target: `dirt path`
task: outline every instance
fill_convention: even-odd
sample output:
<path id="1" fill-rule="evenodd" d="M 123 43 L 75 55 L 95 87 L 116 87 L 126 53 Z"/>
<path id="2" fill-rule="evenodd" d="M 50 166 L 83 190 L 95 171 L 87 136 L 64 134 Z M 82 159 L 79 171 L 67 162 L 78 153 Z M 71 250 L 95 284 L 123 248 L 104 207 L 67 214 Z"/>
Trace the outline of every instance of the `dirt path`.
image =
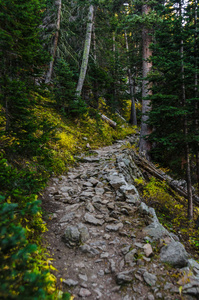
<path id="1" fill-rule="evenodd" d="M 176 282 L 179 278 L 179 270 L 170 268 L 161 263 L 158 254 L 157 242 L 149 244 L 149 238 L 144 234 L 142 229 L 148 225 L 149 221 L 147 216 L 143 217 L 139 210 L 140 199 L 136 189 L 132 184 L 125 181 L 123 174 L 118 170 L 116 162 L 123 152 L 125 141 L 118 141 L 116 144 L 94 151 L 96 155 L 82 158 L 79 166 L 71 169 L 67 176 L 61 176 L 61 178 L 53 178 L 43 197 L 43 205 L 48 214 L 47 222 L 49 230 L 46 235 L 49 244 L 48 249 L 55 258 L 53 265 L 58 271 L 58 277 L 63 278 L 63 289 L 72 293 L 76 299 L 126 300 L 181 299 L 179 292 L 179 286 Z M 187 296 L 182 299 L 196 299 L 191 296 Z M 153 250 L 148 246 L 152 246 Z"/>

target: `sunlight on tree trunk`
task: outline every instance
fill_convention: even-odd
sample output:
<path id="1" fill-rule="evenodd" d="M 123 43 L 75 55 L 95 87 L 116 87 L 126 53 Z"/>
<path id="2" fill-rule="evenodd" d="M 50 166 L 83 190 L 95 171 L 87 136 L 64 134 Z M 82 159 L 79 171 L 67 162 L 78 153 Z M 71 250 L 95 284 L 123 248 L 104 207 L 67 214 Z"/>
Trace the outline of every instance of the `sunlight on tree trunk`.
<path id="1" fill-rule="evenodd" d="M 148 61 L 148 60 L 152 54 L 152 52 L 149 48 L 149 46 L 152 41 L 149 30 L 145 25 L 142 31 L 143 47 L 143 52 L 142 56 L 143 60 L 142 71 L 142 77 L 144 78 L 142 82 L 142 115 L 141 128 L 140 137 L 139 150 L 140 154 L 144 154 L 147 159 L 150 160 L 150 155 L 149 153 L 151 149 L 151 144 L 146 138 L 151 132 L 152 131 L 150 127 L 146 122 L 147 122 L 149 118 L 147 114 L 150 110 L 150 100 L 146 100 L 144 99 L 147 95 L 151 94 L 151 91 L 149 91 L 150 86 L 148 80 L 145 79 L 151 69 L 152 65 L 152 63 Z M 150 10 L 149 6 L 145 4 L 145 5 L 142 6 L 142 14 L 145 15 L 149 14 Z"/>
<path id="2" fill-rule="evenodd" d="M 85 78 L 88 65 L 88 62 L 90 50 L 91 41 L 92 31 L 93 22 L 94 10 L 94 6 L 92 5 L 90 5 L 89 10 L 87 27 L 86 34 L 85 42 L 84 46 L 84 50 L 82 62 L 79 78 L 76 90 L 76 96 L 80 96 L 81 94 Z"/>

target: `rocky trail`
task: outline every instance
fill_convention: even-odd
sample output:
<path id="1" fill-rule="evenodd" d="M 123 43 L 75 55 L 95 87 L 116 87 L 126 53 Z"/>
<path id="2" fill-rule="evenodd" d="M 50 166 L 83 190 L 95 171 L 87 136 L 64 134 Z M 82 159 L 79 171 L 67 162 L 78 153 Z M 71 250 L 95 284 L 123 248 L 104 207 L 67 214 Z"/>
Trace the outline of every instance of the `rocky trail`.
<path id="1" fill-rule="evenodd" d="M 47 247 L 54 259 L 53 266 L 57 269 L 56 276 L 62 278 L 63 290 L 69 291 L 76 299 L 145 300 L 162 299 L 173 300 L 182 299 L 186 300 L 193 299 L 199 299 L 199 264 L 194 260 L 190 258 L 177 236 L 168 232 L 159 222 L 154 210 L 141 201 L 139 194 L 134 184 L 134 179 L 142 176 L 141 172 L 134 162 L 128 148 L 123 145 L 128 141 L 119 141 L 111 146 L 92 151 L 91 156 L 81 156 L 79 165 L 71 169 L 66 176 L 58 178 L 52 178 L 43 196 L 43 207 L 47 213 L 46 220 L 49 231 L 44 235 L 48 243 Z"/>

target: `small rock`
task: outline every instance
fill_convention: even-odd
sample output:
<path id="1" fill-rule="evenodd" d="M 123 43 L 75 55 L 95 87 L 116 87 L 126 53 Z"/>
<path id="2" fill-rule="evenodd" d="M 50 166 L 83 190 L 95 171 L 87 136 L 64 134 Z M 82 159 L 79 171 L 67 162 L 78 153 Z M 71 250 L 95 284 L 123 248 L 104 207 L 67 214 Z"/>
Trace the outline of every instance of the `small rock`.
<path id="1" fill-rule="evenodd" d="M 109 257 L 109 253 L 107 252 L 105 252 L 101 254 L 100 257 L 101 258 L 108 258 Z"/>
<path id="2" fill-rule="evenodd" d="M 100 197 L 96 195 L 96 197 L 95 195 L 92 199 L 93 202 L 101 202 L 101 197 Z"/>
<path id="3" fill-rule="evenodd" d="M 85 221 L 91 224 L 96 225 L 103 225 L 104 221 L 103 219 L 98 219 L 92 215 L 88 213 L 87 212 L 84 216 Z"/>
<path id="4" fill-rule="evenodd" d="M 104 270 L 99 270 L 97 274 L 100 276 L 104 276 Z"/>
<path id="5" fill-rule="evenodd" d="M 108 240 L 111 238 L 111 235 L 107 234 L 105 234 L 104 237 L 107 241 Z"/>
<path id="6" fill-rule="evenodd" d="M 123 284 L 131 282 L 133 279 L 133 277 L 131 273 L 132 272 L 131 270 L 129 271 L 121 272 L 117 274 L 116 275 L 116 281 L 118 285 L 123 285 Z"/>
<path id="7" fill-rule="evenodd" d="M 142 282 L 143 282 L 143 279 L 140 274 L 136 273 L 135 274 L 135 278 Z"/>
<path id="8" fill-rule="evenodd" d="M 95 191 L 97 195 L 101 195 L 104 194 L 105 190 L 102 188 L 97 188 L 96 186 Z"/>
<path id="9" fill-rule="evenodd" d="M 116 269 L 116 265 L 114 260 L 112 259 L 109 260 L 110 264 L 110 268 L 112 273 L 115 273 Z"/>
<path id="10" fill-rule="evenodd" d="M 134 245 L 135 246 L 138 248 L 142 248 L 141 249 L 143 248 L 143 244 L 139 243 L 140 242 L 135 242 Z"/>
<path id="11" fill-rule="evenodd" d="M 131 265 L 135 260 L 135 254 L 138 252 L 136 251 L 138 250 L 134 249 L 132 250 L 125 255 L 125 262 Z"/>
<path id="12" fill-rule="evenodd" d="M 81 288 L 79 292 L 79 296 L 82 297 L 88 297 L 92 294 L 91 293 L 88 289 L 82 288 Z"/>
<path id="13" fill-rule="evenodd" d="M 93 185 L 91 182 L 87 181 L 88 182 L 83 182 L 83 186 L 88 187 L 92 187 Z"/>
<path id="14" fill-rule="evenodd" d="M 146 257 L 148 257 L 152 256 L 153 252 L 152 246 L 149 244 L 145 244 L 143 248 L 144 250 L 144 254 L 145 252 Z"/>
<path id="15" fill-rule="evenodd" d="M 63 280 L 63 283 L 67 285 L 68 286 L 74 286 L 78 285 L 78 281 L 75 281 L 71 279 L 65 279 L 67 280 Z"/>
<path id="16" fill-rule="evenodd" d="M 68 213 L 61 218 L 60 223 L 70 222 L 70 221 L 74 219 L 75 215 L 75 213 L 73 212 L 69 213 Z"/>
<path id="17" fill-rule="evenodd" d="M 129 245 L 121 249 L 122 254 L 125 255 L 129 252 L 131 246 Z"/>
<path id="18" fill-rule="evenodd" d="M 127 184 L 123 176 L 119 177 L 121 176 L 115 175 L 110 175 L 109 180 L 110 185 L 115 189 L 117 190 L 118 189 L 122 186 Z"/>
<path id="19" fill-rule="evenodd" d="M 91 177 L 87 180 L 89 180 L 89 182 L 93 183 L 91 184 L 95 186 L 96 185 L 100 182 L 99 181 L 93 177 Z"/>
<path id="20" fill-rule="evenodd" d="M 79 245 L 80 241 L 80 233 L 77 227 L 75 226 L 68 226 L 65 231 L 65 233 L 64 238 L 66 243 L 68 247 L 74 247 Z"/>
<path id="21" fill-rule="evenodd" d="M 89 257 L 94 257 L 100 253 L 98 250 L 93 248 L 86 244 L 83 245 L 78 248 L 84 253 L 88 254 Z"/>
<path id="22" fill-rule="evenodd" d="M 71 190 L 73 188 L 69 187 L 64 186 L 66 187 L 61 187 L 60 190 L 62 193 L 65 193 Z"/>
<path id="23" fill-rule="evenodd" d="M 154 296 L 152 294 L 148 294 L 147 298 L 148 296 L 147 300 L 155 300 Z"/>
<path id="24" fill-rule="evenodd" d="M 91 213 L 93 213 L 95 210 L 94 206 L 89 202 L 88 203 L 86 206 L 86 210 L 90 212 Z"/>
<path id="25" fill-rule="evenodd" d="M 146 270 L 143 275 L 144 279 L 148 285 L 149 284 L 151 286 L 155 286 L 157 279 L 156 275 L 150 273 L 149 274 Z"/>
<path id="26" fill-rule="evenodd" d="M 115 205 L 113 204 L 115 203 L 111 202 L 107 204 L 108 209 L 113 210 L 114 210 Z"/>
<path id="27" fill-rule="evenodd" d="M 79 274 L 78 276 L 80 280 L 86 281 L 87 283 L 88 279 L 86 274 Z"/>
<path id="28" fill-rule="evenodd" d="M 103 296 L 101 292 L 97 287 L 95 290 L 94 288 L 94 292 L 98 293 L 97 294 L 97 299 L 99 299 Z"/>
<path id="29" fill-rule="evenodd" d="M 119 223 L 115 225 L 107 225 L 105 229 L 105 230 L 109 232 L 110 231 L 114 231 L 114 232 L 118 231 L 118 230 L 123 228 L 123 224 L 121 223 Z"/>
<path id="30" fill-rule="evenodd" d="M 93 194 L 95 193 L 89 192 L 84 191 L 78 196 L 82 198 L 81 199 L 91 198 L 95 195 Z"/>

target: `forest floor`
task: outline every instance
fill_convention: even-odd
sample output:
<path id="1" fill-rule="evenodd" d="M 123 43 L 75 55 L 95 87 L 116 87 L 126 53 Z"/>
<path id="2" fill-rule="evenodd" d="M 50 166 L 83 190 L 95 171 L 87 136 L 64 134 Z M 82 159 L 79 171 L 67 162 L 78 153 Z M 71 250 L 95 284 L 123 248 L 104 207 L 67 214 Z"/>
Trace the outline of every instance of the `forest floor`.
<path id="1" fill-rule="evenodd" d="M 67 175 L 56 178 L 52 178 L 43 195 L 43 208 L 46 214 L 45 219 L 47 223 L 48 231 L 44 237 L 47 242 L 47 248 L 54 260 L 53 265 L 58 271 L 54 273 L 61 283 L 61 289 L 74 295 L 74 299 L 99 299 L 104 300 L 108 298 L 112 300 L 142 300 L 165 299 L 170 300 L 185 299 L 198 299 L 188 295 L 181 296 L 181 287 L 185 273 L 183 269 L 174 268 L 161 262 L 159 255 L 162 246 L 160 242 L 149 242 L 144 230 L 149 221 L 141 215 L 138 206 L 129 201 L 123 201 L 118 197 L 117 190 L 121 184 L 117 182 L 111 186 L 110 181 L 114 182 L 114 176 L 120 176 L 119 171 L 115 163 L 124 150 L 127 139 L 93 151 L 91 156 L 81 156 L 78 166 L 70 169 Z"/>

